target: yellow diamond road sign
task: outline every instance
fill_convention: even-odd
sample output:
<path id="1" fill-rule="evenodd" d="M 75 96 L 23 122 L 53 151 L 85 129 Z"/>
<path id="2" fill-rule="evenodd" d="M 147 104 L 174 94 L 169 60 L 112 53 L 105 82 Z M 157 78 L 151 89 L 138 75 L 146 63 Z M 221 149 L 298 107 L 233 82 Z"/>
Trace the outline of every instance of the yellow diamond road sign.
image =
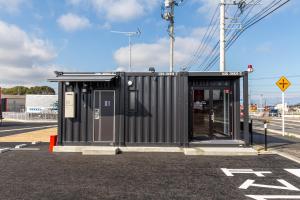
<path id="1" fill-rule="evenodd" d="M 276 84 L 282 91 L 283 93 L 289 86 L 290 88 L 291 84 L 287 78 L 283 76 L 276 82 Z"/>

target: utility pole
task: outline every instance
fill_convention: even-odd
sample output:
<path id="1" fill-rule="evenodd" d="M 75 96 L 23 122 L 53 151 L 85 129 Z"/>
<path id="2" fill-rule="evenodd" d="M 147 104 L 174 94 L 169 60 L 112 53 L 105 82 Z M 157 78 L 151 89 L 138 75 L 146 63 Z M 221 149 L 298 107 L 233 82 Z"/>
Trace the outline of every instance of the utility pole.
<path id="1" fill-rule="evenodd" d="M 226 44 L 225 37 L 225 0 L 221 0 L 220 7 L 220 72 L 224 72 L 225 70 L 225 64 L 226 66 L 225 59 L 225 42 Z"/>
<path id="2" fill-rule="evenodd" d="M 164 9 L 162 14 L 161 15 L 164 20 L 169 21 L 168 33 L 169 33 L 170 41 L 170 45 L 169 62 L 169 70 L 170 72 L 174 72 L 174 43 L 175 39 L 174 34 L 174 14 L 175 6 L 179 5 L 178 4 L 175 0 L 165 0 L 163 8 Z"/>
<path id="3" fill-rule="evenodd" d="M 141 32 L 138 28 L 138 31 L 134 32 L 130 32 L 116 31 L 110 31 L 113 33 L 122 34 L 128 37 L 129 45 L 129 70 L 131 73 L 132 69 L 132 39 L 130 39 L 134 36 L 138 36 L 142 33 Z"/>
<path id="4" fill-rule="evenodd" d="M 170 20 L 169 30 L 170 42 L 170 61 L 169 59 L 170 64 L 169 68 L 170 72 L 173 72 L 174 70 L 174 39 L 175 41 L 174 36 L 174 7 L 175 5 L 173 0 L 171 0 L 171 16 L 172 16 Z"/>
<path id="5" fill-rule="evenodd" d="M 225 35 L 226 27 L 226 19 L 230 19 L 225 16 L 226 11 L 225 10 L 225 6 L 228 5 L 238 6 L 238 8 L 242 14 L 244 11 L 246 5 L 250 5 L 250 3 L 246 3 L 246 0 L 239 0 L 238 2 L 235 0 L 232 2 L 227 3 L 226 0 L 220 0 L 220 72 L 224 72 L 226 69 L 226 39 Z M 241 24 L 239 23 L 230 23 L 233 25 L 240 25 L 240 28 L 237 29 L 239 29 L 241 28 Z M 232 28 L 230 29 L 235 29 L 233 28 Z M 234 20 L 236 20 L 235 18 Z"/>

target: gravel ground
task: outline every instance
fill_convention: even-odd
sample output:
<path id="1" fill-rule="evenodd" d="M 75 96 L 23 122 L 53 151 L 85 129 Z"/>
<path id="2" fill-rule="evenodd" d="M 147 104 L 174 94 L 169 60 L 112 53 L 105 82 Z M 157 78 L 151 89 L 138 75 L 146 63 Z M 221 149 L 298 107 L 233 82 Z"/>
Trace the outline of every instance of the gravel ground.
<path id="1" fill-rule="evenodd" d="M 263 184 L 281 185 L 275 180 L 281 178 L 296 186 L 300 187 L 300 179 L 284 171 L 283 168 L 300 168 L 298 164 L 275 155 L 268 155 L 249 157 L 221 157 L 185 156 L 179 153 L 126 153 L 115 156 L 84 156 L 72 153 L 55 153 L 51 154 L 47 152 L 47 144 L 34 145 L 42 150 L 38 151 L 13 151 L 0 154 L 0 199 L 40 199 L 98 199 L 193 199 L 202 200 L 216 199 L 237 200 L 246 199 L 245 194 L 296 194 L 300 196 L 300 192 L 252 187 L 247 190 L 237 189 L 246 179 L 252 179 Z M 228 178 L 219 168 L 251 168 L 255 170 L 269 170 L 273 173 L 263 178 L 250 174 L 240 174 Z"/>

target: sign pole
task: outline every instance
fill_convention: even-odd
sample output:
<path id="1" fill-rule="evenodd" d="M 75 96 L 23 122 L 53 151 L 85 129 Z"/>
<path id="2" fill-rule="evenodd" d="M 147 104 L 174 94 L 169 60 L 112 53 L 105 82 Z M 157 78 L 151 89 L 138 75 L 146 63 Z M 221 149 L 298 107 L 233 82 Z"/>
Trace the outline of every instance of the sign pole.
<path id="1" fill-rule="evenodd" d="M 291 85 L 291 84 L 287 78 L 283 76 L 276 82 L 276 84 L 282 92 L 282 136 L 285 136 L 285 93 L 286 89 L 290 87 Z"/>
<path id="2" fill-rule="evenodd" d="M 282 135 L 285 136 L 285 92 L 282 92 Z"/>

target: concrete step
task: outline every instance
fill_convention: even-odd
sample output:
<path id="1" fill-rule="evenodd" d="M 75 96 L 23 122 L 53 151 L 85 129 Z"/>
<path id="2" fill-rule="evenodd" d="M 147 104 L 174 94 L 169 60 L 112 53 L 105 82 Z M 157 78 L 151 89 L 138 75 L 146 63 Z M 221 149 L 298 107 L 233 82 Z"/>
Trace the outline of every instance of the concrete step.
<path id="1" fill-rule="evenodd" d="M 82 153 L 82 155 L 115 155 L 119 152 L 119 148 L 118 147 L 104 146 L 55 146 L 53 150 L 55 151 L 53 152 L 61 152 L 78 153 Z"/>
<path id="2" fill-rule="evenodd" d="M 109 149 L 100 149 L 102 150 L 96 149 L 86 149 L 82 151 L 82 155 L 116 155 L 118 153 L 118 149 L 116 148 L 113 149 L 113 148 Z"/>
<path id="3" fill-rule="evenodd" d="M 194 155 L 213 156 L 254 156 L 258 155 L 258 152 L 252 148 L 247 148 L 229 147 L 195 147 L 193 148 L 185 148 L 184 150 L 184 154 L 187 155 Z"/>
<path id="4" fill-rule="evenodd" d="M 120 147 L 120 151 L 123 152 L 137 152 L 148 153 L 146 152 L 152 153 L 150 152 L 157 153 L 182 153 L 183 151 L 183 149 L 179 147 Z"/>

